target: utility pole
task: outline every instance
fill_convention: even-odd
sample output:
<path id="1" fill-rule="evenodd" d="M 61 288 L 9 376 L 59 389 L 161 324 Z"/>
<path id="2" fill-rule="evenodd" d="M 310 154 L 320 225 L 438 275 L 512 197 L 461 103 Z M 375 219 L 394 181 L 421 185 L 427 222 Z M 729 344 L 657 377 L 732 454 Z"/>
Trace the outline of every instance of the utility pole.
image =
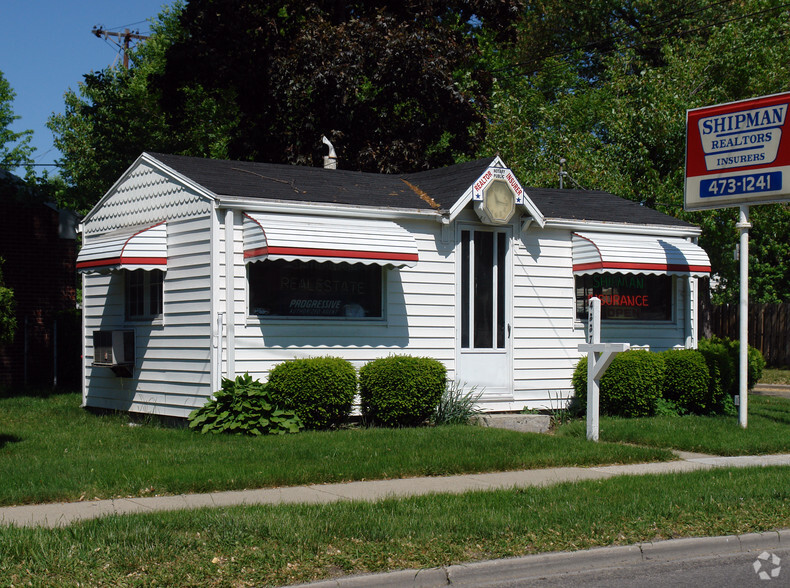
<path id="1" fill-rule="evenodd" d="M 124 69 L 128 69 L 128 54 L 130 46 L 132 40 L 145 40 L 149 38 L 149 36 L 139 34 L 139 32 L 132 32 L 127 28 L 123 33 L 108 31 L 99 27 L 94 27 L 91 32 L 98 38 L 104 38 L 115 37 L 119 39 L 118 43 L 120 47 L 120 40 L 123 39 L 123 65 Z"/>

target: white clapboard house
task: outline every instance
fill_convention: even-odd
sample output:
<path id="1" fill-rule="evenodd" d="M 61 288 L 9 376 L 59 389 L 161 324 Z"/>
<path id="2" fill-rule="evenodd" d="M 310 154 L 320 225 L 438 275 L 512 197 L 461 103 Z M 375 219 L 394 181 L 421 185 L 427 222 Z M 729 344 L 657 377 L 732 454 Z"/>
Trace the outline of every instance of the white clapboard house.
<path id="1" fill-rule="evenodd" d="M 694 242 L 699 228 L 611 194 L 595 191 L 524 188 L 498 156 L 414 174 L 394 175 L 143 153 L 82 221 L 83 246 L 77 262 L 83 281 L 84 406 L 184 417 L 220 387 L 221 379 L 247 372 L 264 382 L 272 366 L 293 358 L 330 355 L 344 357 L 357 366 L 389 354 L 427 355 L 443 362 L 450 378 L 482 390 L 481 407 L 492 412 L 555 406 L 572 393 L 570 379 L 585 337 L 587 299 L 594 294 L 602 297 L 603 339 L 659 350 L 697 345 L 697 278 L 709 273 L 709 257 Z"/>

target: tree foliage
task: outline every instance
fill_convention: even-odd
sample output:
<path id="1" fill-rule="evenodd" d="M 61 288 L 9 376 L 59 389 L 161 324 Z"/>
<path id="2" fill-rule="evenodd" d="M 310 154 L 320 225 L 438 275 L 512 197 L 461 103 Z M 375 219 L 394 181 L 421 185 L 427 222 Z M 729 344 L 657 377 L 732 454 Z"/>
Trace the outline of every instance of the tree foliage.
<path id="1" fill-rule="evenodd" d="M 0 72 L 0 168 L 11 170 L 21 167 L 25 168 L 28 175 L 32 175 L 32 154 L 34 149 L 30 144 L 33 134 L 32 130 L 24 130 L 20 132 L 16 132 L 11 129 L 11 125 L 21 118 L 14 114 L 13 102 L 16 95 L 1 70 Z"/>
<path id="2" fill-rule="evenodd" d="M 176 152 L 178 141 L 167 126 L 157 95 L 148 84 L 148 76 L 164 67 L 163 56 L 165 50 L 179 34 L 177 16 L 182 8 L 177 2 L 173 7 L 165 9 L 151 25 L 152 34 L 145 44 L 138 45 L 132 53 L 132 62 L 128 70 L 112 68 L 86 74 L 77 91 L 70 89 L 65 93 L 65 111 L 50 118 L 48 125 L 55 138 L 55 145 L 63 155 L 61 161 L 61 174 L 71 191 L 66 197 L 70 202 L 70 208 L 86 213 L 113 184 L 124 170 L 144 151 L 159 151 Z M 215 155 L 210 151 L 205 153 L 195 148 L 194 155 Z"/>
<path id="3" fill-rule="evenodd" d="M 0 344 L 4 344 L 9 343 L 13 340 L 16 329 L 16 317 L 15 312 L 16 304 L 13 290 L 5 286 L 2 271 L 2 266 L 5 260 L 0 256 Z"/>
<path id="4" fill-rule="evenodd" d="M 193 0 L 180 17 L 185 37 L 167 50 L 165 71 L 157 82 L 172 123 L 181 130 L 186 122 L 180 115 L 188 106 L 195 87 L 216 97 L 227 110 L 238 113 L 238 124 L 232 131 L 227 150 L 232 158 L 316 165 L 321 160 L 321 134 L 333 139 L 343 168 L 384 172 L 411 171 L 453 163 L 457 157 L 473 156 L 483 137 L 485 110 L 491 77 L 479 64 L 476 31 L 485 26 L 504 35 L 519 12 L 517 1 L 346 1 L 317 1 L 289 0 L 272 3 L 241 2 L 236 0 Z"/>
<path id="5" fill-rule="evenodd" d="M 685 155 L 685 110 L 788 90 L 790 78 L 786 56 L 790 50 L 790 22 L 786 6 L 764 0 L 708 4 L 637 0 L 622 2 L 599 0 L 591 2 L 545 3 L 541 14 L 529 12 L 520 35 L 523 43 L 501 61 L 495 82 L 486 143 L 482 152 L 498 150 L 527 185 L 557 186 L 560 158 L 567 159 L 567 185 L 606 190 L 698 224 L 704 228 L 700 243 L 708 252 L 720 283 L 717 301 L 737 300 L 737 263 L 732 256 L 737 237 L 735 209 L 688 213 L 682 210 Z M 767 302 L 790 299 L 790 208 L 785 204 L 752 207 L 752 243 L 750 253 L 750 285 L 752 300 Z"/>
<path id="6" fill-rule="evenodd" d="M 219 158 L 320 165 L 323 134 L 334 142 L 343 168 L 379 172 L 416 171 L 499 152 L 527 186 L 557 186 L 560 158 L 566 158 L 566 185 L 606 190 L 700 225 L 704 229 L 699 243 L 707 250 L 720 285 L 714 296 L 719 302 L 737 299 L 737 263 L 732 256 L 737 237 L 735 209 L 688 213 L 683 210 L 686 109 L 786 91 L 790 82 L 790 20 L 787 6 L 774 0 L 715 2 L 664 0 L 572 0 L 525 3 L 520 0 L 411 0 L 407 2 L 344 0 L 253 2 L 242 0 L 197 0 L 165 10 L 152 24 L 153 36 L 135 50 L 129 71 L 109 69 L 87 75 L 77 92 L 67 92 L 65 113 L 51 119 L 74 209 L 88 210 L 143 150 Z M 752 301 L 790 300 L 790 209 L 786 203 L 752 207 L 750 282 Z"/>

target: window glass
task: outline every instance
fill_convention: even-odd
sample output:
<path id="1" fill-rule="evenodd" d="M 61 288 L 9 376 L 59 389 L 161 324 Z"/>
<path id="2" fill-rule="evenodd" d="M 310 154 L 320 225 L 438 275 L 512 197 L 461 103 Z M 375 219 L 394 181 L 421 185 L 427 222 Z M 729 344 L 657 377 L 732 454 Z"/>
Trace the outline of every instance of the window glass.
<path id="1" fill-rule="evenodd" d="M 250 314 L 265 317 L 336 317 L 350 319 L 383 317 L 382 298 L 382 268 L 378 265 L 301 261 L 268 260 L 248 264 Z"/>
<path id="2" fill-rule="evenodd" d="M 163 272 L 159 270 L 145 271 L 141 270 L 125 271 L 125 312 L 127 320 L 150 320 L 161 316 L 163 312 Z"/>
<path id="3" fill-rule="evenodd" d="M 609 273 L 576 276 L 576 306 L 577 318 L 586 320 L 588 311 L 588 299 L 595 296 L 601 299 L 601 312 L 603 320 L 645 320 L 666 321 L 672 319 L 672 277 L 665 275 L 652 275 Z"/>
<path id="4" fill-rule="evenodd" d="M 471 277 L 470 268 L 470 231 L 463 230 L 461 240 L 461 323 L 462 327 L 461 332 L 461 344 L 462 348 L 470 348 L 470 281 Z"/>
<path id="5" fill-rule="evenodd" d="M 474 312 L 474 348 L 493 348 L 493 322 L 494 304 L 492 287 L 494 271 L 494 233 L 486 231 L 474 231 L 474 273 L 475 289 Z"/>

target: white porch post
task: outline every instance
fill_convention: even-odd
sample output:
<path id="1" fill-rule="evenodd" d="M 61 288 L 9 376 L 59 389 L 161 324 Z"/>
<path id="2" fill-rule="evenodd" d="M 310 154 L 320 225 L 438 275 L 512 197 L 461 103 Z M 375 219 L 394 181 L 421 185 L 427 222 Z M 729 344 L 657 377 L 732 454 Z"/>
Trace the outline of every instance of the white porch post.
<path id="1" fill-rule="evenodd" d="M 235 215 L 233 210 L 227 210 L 225 216 L 225 282 L 226 310 L 225 317 L 226 343 L 227 379 L 235 379 L 235 275 L 234 246 L 234 223 Z"/>
<path id="2" fill-rule="evenodd" d="M 749 205 L 741 205 L 737 227 L 740 231 L 739 267 L 740 271 L 739 314 L 739 342 L 740 346 L 739 361 L 740 376 L 739 381 L 739 423 L 742 428 L 747 428 L 748 388 L 748 280 L 749 230 L 751 226 L 749 220 Z"/>

